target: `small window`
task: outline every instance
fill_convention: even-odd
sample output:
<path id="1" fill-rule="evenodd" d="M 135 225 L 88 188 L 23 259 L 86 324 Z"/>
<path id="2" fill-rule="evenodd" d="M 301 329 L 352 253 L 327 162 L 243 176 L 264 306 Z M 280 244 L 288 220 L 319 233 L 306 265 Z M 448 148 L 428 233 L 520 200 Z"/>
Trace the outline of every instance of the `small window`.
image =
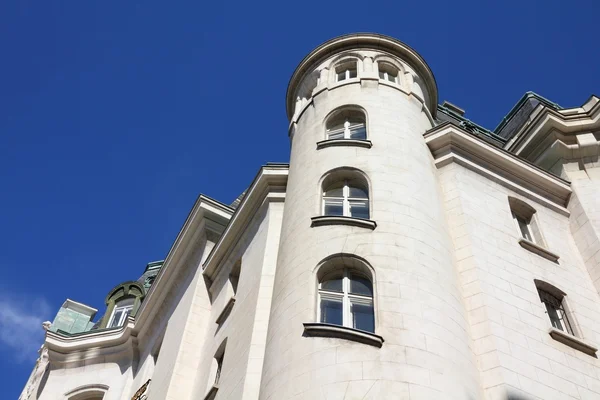
<path id="1" fill-rule="evenodd" d="M 235 265 L 233 267 L 229 276 L 229 279 L 233 290 L 235 296 L 237 293 L 239 281 L 241 269 L 241 261 L 237 261 Z"/>
<path id="2" fill-rule="evenodd" d="M 226 338 L 215 353 L 212 364 L 208 382 L 208 389 L 207 393 L 204 398 L 206 400 L 214 400 L 216 396 L 219 389 L 219 385 L 222 379 L 222 373 L 224 357 L 227 339 Z"/>
<path id="3" fill-rule="evenodd" d="M 380 63 L 378 64 L 379 72 L 379 77 L 380 79 L 395 83 L 398 83 L 398 69 L 386 63 Z"/>
<path id="4" fill-rule="evenodd" d="M 133 309 L 135 298 L 131 297 L 117 302 L 114 309 L 107 328 L 111 328 L 118 327 L 124 325 L 128 317 L 131 313 Z"/>
<path id="5" fill-rule="evenodd" d="M 572 324 L 569 320 L 565 307 L 564 294 L 559 291 L 559 290 L 544 282 L 536 281 L 536 284 L 540 300 L 544 305 L 552 326 L 557 329 L 566 332 L 571 335 L 575 335 Z"/>
<path id="6" fill-rule="evenodd" d="M 367 186 L 356 179 L 347 179 L 335 182 L 326 187 L 323 192 L 323 215 L 330 216 L 344 216 L 358 218 L 369 219 L 369 199 Z"/>
<path id="7" fill-rule="evenodd" d="M 351 62 L 344 63 L 335 68 L 336 76 L 336 81 L 338 82 L 357 77 L 357 64 L 356 60 Z"/>
<path id="8" fill-rule="evenodd" d="M 509 202 L 512 215 L 514 222 L 520 236 L 524 239 L 540 246 L 544 246 L 543 240 L 535 216 L 536 210 L 524 202 L 515 198 L 509 197 Z"/>
<path id="9" fill-rule="evenodd" d="M 319 282 L 319 321 L 325 323 L 339 325 L 369 332 L 374 332 L 375 328 L 373 299 L 373 287 L 370 279 L 358 272 L 347 268 L 330 273 Z"/>

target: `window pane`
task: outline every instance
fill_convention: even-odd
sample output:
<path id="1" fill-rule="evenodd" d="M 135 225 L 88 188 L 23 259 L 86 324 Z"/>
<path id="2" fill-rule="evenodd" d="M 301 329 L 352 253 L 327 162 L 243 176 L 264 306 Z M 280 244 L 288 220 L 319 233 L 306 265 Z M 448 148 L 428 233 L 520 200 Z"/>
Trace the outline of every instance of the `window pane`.
<path id="1" fill-rule="evenodd" d="M 118 307 L 126 306 L 131 305 L 131 307 L 134 303 L 135 299 L 134 297 L 127 297 L 117 302 L 116 305 Z"/>
<path id="2" fill-rule="evenodd" d="M 532 238 L 530 233 L 528 224 L 526 220 L 518 216 L 515 216 L 516 220 L 517 220 L 522 237 L 532 242 Z"/>
<path id="3" fill-rule="evenodd" d="M 122 316 L 123 312 L 123 310 L 121 309 L 117 309 L 114 314 L 113 317 L 112 321 L 110 323 L 109 328 L 111 328 L 119 326 L 119 322 Z"/>
<path id="4" fill-rule="evenodd" d="M 369 219 L 369 212 L 368 201 L 350 201 L 350 216 L 357 218 L 360 218 Z"/>
<path id="5" fill-rule="evenodd" d="M 564 330 L 561 323 L 561 320 L 558 313 L 556 308 L 554 308 L 551 304 L 547 303 L 545 303 L 548 315 L 550 319 L 551 323 L 553 327 L 560 330 Z"/>
<path id="6" fill-rule="evenodd" d="M 337 81 L 342 81 L 346 79 L 346 74 L 345 72 L 347 71 L 343 70 L 345 71 L 338 72 L 337 75 Z"/>
<path id="7" fill-rule="evenodd" d="M 350 283 L 350 293 L 355 294 L 363 295 L 372 297 L 373 293 L 372 284 L 370 280 L 364 277 L 352 275 Z"/>
<path id="8" fill-rule="evenodd" d="M 357 70 L 355 69 L 350 69 L 349 72 L 350 78 L 353 78 L 357 77 Z"/>
<path id="9" fill-rule="evenodd" d="M 381 79 L 385 79 L 385 72 L 383 71 L 379 71 L 379 78 Z"/>
<path id="10" fill-rule="evenodd" d="M 326 323 L 338 325 L 343 325 L 342 304 L 342 299 L 337 300 L 325 299 L 321 299 L 321 322 Z"/>
<path id="11" fill-rule="evenodd" d="M 342 280 L 343 280 L 342 276 L 338 276 L 340 277 L 334 277 L 328 278 L 322 281 L 321 284 L 321 289 L 324 290 L 330 291 L 341 292 L 343 291 Z"/>
<path id="12" fill-rule="evenodd" d="M 344 129 L 342 128 L 343 129 L 330 130 L 328 133 L 328 139 L 343 139 L 344 137 Z"/>
<path id="13" fill-rule="evenodd" d="M 359 125 L 351 126 L 350 129 L 350 138 L 353 139 L 357 139 L 361 140 L 362 139 L 366 139 L 366 128 L 363 123 Z"/>
<path id="14" fill-rule="evenodd" d="M 367 199 L 368 197 L 368 193 L 366 189 L 360 187 L 354 186 L 350 186 L 349 189 L 349 196 L 350 198 Z"/>
<path id="15" fill-rule="evenodd" d="M 395 84 L 396 80 L 396 76 L 392 74 L 388 73 L 388 79 L 390 82 L 394 82 Z"/>
<path id="16" fill-rule="evenodd" d="M 329 216 L 343 216 L 344 212 L 343 211 L 343 203 L 341 200 L 337 200 L 325 199 L 324 208 L 324 215 Z"/>
<path id="17" fill-rule="evenodd" d="M 337 197 L 342 198 L 343 196 L 343 182 L 339 182 L 339 183 L 334 184 L 326 188 L 324 196 L 327 197 Z"/>
<path id="18" fill-rule="evenodd" d="M 352 304 L 351 308 L 353 323 L 354 328 L 370 332 L 374 332 L 374 314 L 372 305 Z"/>

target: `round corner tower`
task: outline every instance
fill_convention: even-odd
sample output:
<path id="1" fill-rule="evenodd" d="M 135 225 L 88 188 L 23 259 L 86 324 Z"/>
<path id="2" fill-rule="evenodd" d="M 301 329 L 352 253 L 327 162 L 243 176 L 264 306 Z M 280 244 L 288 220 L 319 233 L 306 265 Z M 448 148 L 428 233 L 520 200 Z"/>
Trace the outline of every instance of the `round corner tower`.
<path id="1" fill-rule="evenodd" d="M 422 135 L 433 126 L 437 105 L 437 88 L 431 69 L 415 51 L 396 39 L 376 34 L 355 34 L 339 37 L 322 44 L 303 59 L 290 80 L 286 100 L 291 142 L 290 167 L 260 395 L 261 400 L 311 399 L 473 399 L 480 398 L 477 367 L 472 356 L 464 306 L 462 300 L 435 167 Z"/>

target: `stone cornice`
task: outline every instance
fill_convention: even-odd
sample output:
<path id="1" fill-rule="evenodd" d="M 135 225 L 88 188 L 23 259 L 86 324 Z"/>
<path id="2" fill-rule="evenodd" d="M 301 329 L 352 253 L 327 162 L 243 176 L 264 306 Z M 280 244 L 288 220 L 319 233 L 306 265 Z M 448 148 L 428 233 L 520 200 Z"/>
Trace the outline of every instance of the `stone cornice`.
<path id="1" fill-rule="evenodd" d="M 547 157 L 546 151 L 553 146 L 559 151 L 561 146 L 556 146 L 557 141 L 566 142 L 567 145 L 576 143 L 575 134 L 600 130 L 600 98 L 592 95 L 583 106 L 570 109 L 557 110 L 540 103 L 531 114 L 529 122 L 525 124 L 512 140 L 507 143 L 506 148 L 511 152 L 534 162 L 543 155 Z"/>
<path id="2" fill-rule="evenodd" d="M 444 123 L 428 131 L 424 136 L 427 144 L 434 158 L 436 166 L 441 167 L 452 162 L 456 162 L 522 194 L 545 205 L 565 215 L 569 214 L 566 208 L 572 191 L 569 182 L 557 177 L 526 161 L 504 150 L 490 144 L 466 132 L 456 125 L 449 123 Z"/>
<path id="3" fill-rule="evenodd" d="M 272 201 L 283 201 L 285 198 L 285 189 L 287 182 L 289 168 L 289 164 L 269 164 L 262 167 L 247 191 L 242 201 L 236 210 L 217 244 L 214 246 L 203 265 L 203 274 L 212 280 L 212 279 L 220 267 L 225 257 L 239 238 L 254 215 L 257 209 L 262 205 L 265 200 Z"/>
<path id="4" fill-rule="evenodd" d="M 372 33 L 355 33 L 334 38 L 320 45 L 310 53 L 301 61 L 290 79 L 286 95 L 286 109 L 288 117 L 291 121 L 294 112 L 295 94 L 297 87 L 307 73 L 321 62 L 338 53 L 353 49 L 370 49 L 382 51 L 395 55 L 410 65 L 422 79 L 430 96 L 428 107 L 434 118 L 437 108 L 438 94 L 436 81 L 431 70 L 423 58 L 412 48 L 398 40 L 388 36 Z"/>
<path id="5" fill-rule="evenodd" d="M 57 333 L 51 331 L 47 331 L 45 343 L 50 352 L 50 357 L 51 361 L 69 361 L 68 353 L 69 354 L 90 350 L 95 350 L 88 356 L 99 357 L 104 349 L 113 348 L 110 353 L 114 352 L 114 347 L 123 345 L 129 342 L 131 346 L 127 345 L 126 348 L 133 349 L 133 343 L 137 341 L 133 332 L 134 328 L 134 322 L 133 318 L 129 317 L 126 324 L 122 327 L 113 329 L 93 330 L 80 334 L 67 336 Z"/>
<path id="6" fill-rule="evenodd" d="M 178 274 L 190 246 L 200 230 L 204 229 L 220 235 L 234 213 L 234 209 L 204 195 L 200 195 L 194 205 L 167 256 L 161 269 L 136 315 L 136 332 L 143 333 L 146 329 L 146 322 L 152 320 L 151 316 L 164 300 Z"/>

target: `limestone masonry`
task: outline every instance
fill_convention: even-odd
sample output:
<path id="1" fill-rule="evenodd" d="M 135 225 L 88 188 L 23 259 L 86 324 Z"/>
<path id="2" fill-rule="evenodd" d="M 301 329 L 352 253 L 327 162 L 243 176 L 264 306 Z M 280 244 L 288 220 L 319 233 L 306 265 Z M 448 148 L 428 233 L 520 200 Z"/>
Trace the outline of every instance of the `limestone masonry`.
<path id="1" fill-rule="evenodd" d="M 463 110 L 447 101 L 439 106 L 436 82 L 428 65 L 414 50 L 396 39 L 376 34 L 352 34 L 323 43 L 302 60 L 290 80 L 286 101 L 291 145 L 290 164 L 266 164 L 246 190 L 231 206 L 200 195 L 164 261 L 149 263 L 140 279 L 117 284 L 106 296 L 106 314 L 96 319 L 96 309 L 67 298 L 53 322 L 44 324 L 46 335 L 35 367 L 21 395 L 20 400 L 222 400 L 573 399 L 600 400 L 600 363 L 597 348 L 600 343 L 600 98 L 592 96 L 579 107 L 566 108 L 528 91 L 493 131 L 466 119 Z"/>

